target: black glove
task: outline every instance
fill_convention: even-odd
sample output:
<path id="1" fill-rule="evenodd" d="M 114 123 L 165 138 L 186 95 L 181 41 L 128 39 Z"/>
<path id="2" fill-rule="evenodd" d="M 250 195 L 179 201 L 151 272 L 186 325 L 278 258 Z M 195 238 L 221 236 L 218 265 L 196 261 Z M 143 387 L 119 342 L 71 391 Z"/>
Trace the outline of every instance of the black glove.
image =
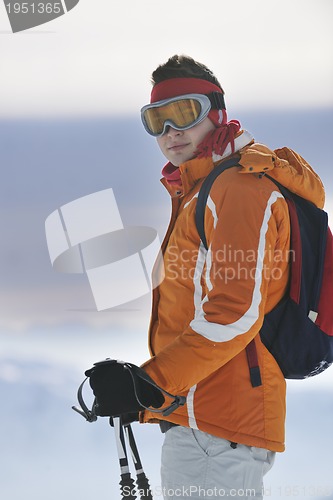
<path id="1" fill-rule="evenodd" d="M 160 390 L 147 381 L 151 379 L 142 369 L 129 363 L 124 363 L 109 359 L 94 364 L 94 367 L 86 371 L 85 375 L 90 378 L 90 385 L 96 398 L 95 414 L 101 416 L 117 416 L 130 413 L 135 413 L 147 407 L 159 408 L 165 401 L 164 397 Z M 146 380 L 141 379 L 142 375 Z"/>

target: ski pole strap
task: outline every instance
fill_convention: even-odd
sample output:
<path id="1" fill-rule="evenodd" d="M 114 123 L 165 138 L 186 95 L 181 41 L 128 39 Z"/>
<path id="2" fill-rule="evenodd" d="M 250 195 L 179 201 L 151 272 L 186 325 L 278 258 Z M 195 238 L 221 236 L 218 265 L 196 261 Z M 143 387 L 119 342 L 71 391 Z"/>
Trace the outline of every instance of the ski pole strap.
<path id="1" fill-rule="evenodd" d="M 124 363 L 124 368 L 128 370 L 131 376 L 133 383 L 135 396 L 139 404 L 144 408 L 154 413 L 160 413 L 164 416 L 168 416 L 180 406 L 183 406 L 186 402 L 186 397 L 182 396 L 174 395 L 170 393 L 158 386 L 148 374 L 141 369 L 134 365 L 130 363 Z M 167 396 L 173 399 L 172 403 L 164 409 L 157 409 L 148 407 L 142 403 L 138 395 L 138 388 L 137 383 L 136 376 L 153 386 Z"/>
<path id="2" fill-rule="evenodd" d="M 83 387 L 88 377 L 84 379 L 84 380 L 80 385 L 77 392 L 77 397 L 80 407 L 80 408 L 75 407 L 77 406 L 72 406 L 72 409 L 81 415 L 89 422 L 93 422 L 97 420 L 97 417 L 95 412 L 96 404 L 96 397 L 94 400 L 91 411 L 90 411 L 84 401 L 82 393 L 83 391 Z"/>

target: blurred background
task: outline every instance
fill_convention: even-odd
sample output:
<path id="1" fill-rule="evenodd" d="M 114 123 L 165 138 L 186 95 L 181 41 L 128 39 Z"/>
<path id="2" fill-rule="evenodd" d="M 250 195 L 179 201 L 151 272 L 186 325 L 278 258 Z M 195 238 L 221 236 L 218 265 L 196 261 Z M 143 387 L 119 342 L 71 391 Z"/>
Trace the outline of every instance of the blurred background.
<path id="1" fill-rule="evenodd" d="M 169 220 L 170 199 L 159 181 L 164 160 L 153 139 L 141 127 L 139 109 L 150 100 L 150 73 L 174 53 L 185 53 L 204 63 L 214 71 L 225 90 L 229 119 L 237 119 L 260 141 L 274 149 L 285 145 L 294 149 L 312 165 L 323 179 L 327 194 L 326 208 L 332 225 L 333 205 L 332 145 L 333 122 L 333 35 L 331 28 L 333 7 L 331 0 L 239 0 L 233 3 L 222 0 L 160 2 L 151 0 L 113 2 L 81 0 L 73 10 L 49 23 L 23 32 L 12 34 L 4 5 L 0 4 L 0 142 L 2 178 L 0 185 L 0 389 L 2 408 L 0 415 L 0 479 L 3 498 L 17 500 L 89 499 L 93 495 L 114 499 L 119 498 L 119 469 L 113 433 L 105 418 L 89 425 L 70 408 L 76 401 L 76 391 L 91 363 L 109 356 L 141 364 L 148 356 L 147 341 L 150 307 L 150 295 L 116 308 L 97 312 L 86 275 L 57 274 L 50 264 L 44 229 L 46 216 L 62 205 L 86 195 L 112 186 L 124 225 L 146 225 L 157 229 L 162 238 Z M 333 498 L 332 458 L 333 372 L 331 367 L 326 373 L 307 381 L 288 383 L 287 452 L 278 455 L 275 466 L 266 478 L 266 498 L 295 497 L 305 499 Z M 145 469 L 158 499 L 160 447 L 163 439 L 155 425 L 134 426 Z M 91 403 L 91 392 L 87 389 L 85 396 Z"/>

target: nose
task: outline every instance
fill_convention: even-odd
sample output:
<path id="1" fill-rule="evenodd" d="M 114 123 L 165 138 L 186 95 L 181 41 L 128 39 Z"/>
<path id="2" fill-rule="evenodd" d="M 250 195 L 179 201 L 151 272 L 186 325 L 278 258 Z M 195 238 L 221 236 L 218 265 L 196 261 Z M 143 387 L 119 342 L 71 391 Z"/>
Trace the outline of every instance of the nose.
<path id="1" fill-rule="evenodd" d="M 184 134 L 183 133 L 183 131 L 179 130 L 178 130 L 169 125 L 168 124 L 165 130 L 165 134 L 169 136 L 169 137 L 173 137 Z"/>

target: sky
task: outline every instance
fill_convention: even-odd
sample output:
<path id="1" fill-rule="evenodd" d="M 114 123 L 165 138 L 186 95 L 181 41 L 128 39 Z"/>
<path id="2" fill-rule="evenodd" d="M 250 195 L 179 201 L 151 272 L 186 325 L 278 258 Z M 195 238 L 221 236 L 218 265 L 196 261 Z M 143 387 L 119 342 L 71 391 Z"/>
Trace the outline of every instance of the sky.
<path id="1" fill-rule="evenodd" d="M 130 1 L 98 1 L 80 0 L 76 7 L 65 15 L 33 29 L 12 34 L 4 5 L 0 5 L 1 87 L 0 104 L 1 116 L 12 117 L 22 116 L 107 115 L 117 113 L 133 113 L 149 100 L 151 71 L 174 53 L 185 53 L 203 62 L 214 70 L 225 89 L 228 107 L 246 108 L 325 107 L 333 103 L 332 34 L 331 25 L 333 6 L 331 0 L 240 0 L 236 2 L 221 0 L 206 0 L 204 8 L 201 0 L 171 0 L 164 2 L 154 0 Z"/>
<path id="2" fill-rule="evenodd" d="M 145 225 L 156 229 L 162 238 L 169 218 L 170 200 L 158 182 L 164 160 L 153 139 L 145 133 L 140 122 L 139 109 L 149 101 L 151 72 L 174 53 L 185 53 L 210 66 L 225 88 L 229 118 L 238 118 L 257 140 L 274 148 L 286 145 L 296 150 L 314 166 L 324 181 L 331 224 L 333 212 L 333 179 L 331 167 L 331 147 L 333 128 L 333 36 L 331 25 L 333 6 L 331 0 L 240 0 L 233 2 L 221 0 L 140 1 L 81 0 L 70 12 L 46 24 L 18 33 L 12 34 L 4 5 L 0 3 L 0 142 L 2 179 L 0 187 L 0 229 L 2 236 L 0 247 L 0 383 L 4 384 L 4 397 L 10 396 L 10 413 L 1 416 L 4 428 L 10 428 L 14 435 L 22 427 L 21 414 L 25 415 L 23 426 L 23 445 L 16 441 L 19 452 L 15 470 L 25 478 L 43 466 L 43 458 L 55 443 L 47 440 L 46 422 L 52 426 L 57 403 L 66 444 L 75 436 L 76 416 L 68 416 L 69 401 L 75 403 L 75 391 L 85 370 L 94 362 L 107 356 L 124 359 L 140 364 L 148 357 L 146 334 L 149 322 L 150 304 L 149 295 L 114 309 L 97 312 L 85 275 L 59 274 L 52 268 L 47 249 L 44 226 L 46 218 L 62 205 L 90 194 L 112 187 L 125 225 Z M 291 472 L 296 460 L 295 481 L 306 485 L 306 493 L 298 496 L 304 500 L 322 497 L 320 487 L 329 478 L 324 467 L 316 467 L 317 443 L 328 442 L 331 426 L 326 411 L 331 412 L 333 368 L 309 381 L 289 383 L 291 404 L 288 419 L 289 450 L 272 474 L 277 500 L 279 480 L 287 489 L 292 480 Z M 79 429 L 78 434 L 85 444 L 80 457 L 70 450 L 72 463 L 67 464 L 67 470 L 74 470 L 77 459 L 80 466 L 77 475 L 79 481 L 90 447 L 98 458 L 98 450 L 89 431 Z M 1 481 L 6 491 L 13 491 L 11 482 L 16 485 L 14 500 L 22 499 L 23 491 L 9 472 Z M 306 455 L 307 423 L 314 419 L 318 432 L 309 445 L 311 463 Z M 51 481 L 66 471 L 52 461 L 45 476 Z M 30 450 L 37 441 L 41 454 L 35 453 L 27 473 L 26 466 Z M 45 422 L 36 419 L 36 409 L 29 400 L 44 408 Z M 158 457 L 148 453 L 148 466 L 155 466 Z M 91 485 L 88 479 L 81 499 L 88 498 Z M 5 453 L 12 453 L 10 440 L 6 440 Z M 35 490 L 27 500 L 39 500 Z M 97 444 L 106 447 L 98 433 Z M 307 399 L 317 407 L 306 408 Z M 308 416 L 302 420 L 302 407 Z M 323 452 L 323 461 L 330 460 Z"/>

